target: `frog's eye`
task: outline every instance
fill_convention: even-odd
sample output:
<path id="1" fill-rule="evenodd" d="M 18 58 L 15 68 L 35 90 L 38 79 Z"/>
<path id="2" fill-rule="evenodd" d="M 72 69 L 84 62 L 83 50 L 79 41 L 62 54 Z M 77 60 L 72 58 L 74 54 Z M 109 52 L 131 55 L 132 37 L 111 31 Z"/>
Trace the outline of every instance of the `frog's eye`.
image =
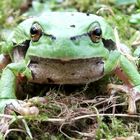
<path id="1" fill-rule="evenodd" d="M 34 23 L 31 28 L 30 30 L 30 34 L 33 42 L 34 40 L 34 42 L 38 41 L 42 34 L 42 30 L 40 25 L 38 23 Z"/>
<path id="2" fill-rule="evenodd" d="M 100 27 L 96 27 L 95 29 L 90 32 L 89 31 L 89 35 L 91 39 L 94 43 L 98 43 L 102 37 L 102 31 Z"/>

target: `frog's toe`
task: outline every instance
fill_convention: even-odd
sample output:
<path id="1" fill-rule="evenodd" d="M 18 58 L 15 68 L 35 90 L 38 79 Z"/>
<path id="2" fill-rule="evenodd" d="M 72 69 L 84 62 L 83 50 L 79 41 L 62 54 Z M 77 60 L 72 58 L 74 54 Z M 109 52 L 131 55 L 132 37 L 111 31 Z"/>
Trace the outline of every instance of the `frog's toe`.
<path id="1" fill-rule="evenodd" d="M 115 93 L 121 91 L 127 93 L 128 93 L 130 88 L 127 86 L 123 85 L 109 84 L 107 86 L 107 90 L 111 93 Z"/>
<path id="2" fill-rule="evenodd" d="M 0 113 L 7 114 L 13 114 L 11 113 L 15 112 L 19 113 L 21 115 L 38 115 L 39 113 L 39 109 L 37 107 L 33 106 L 32 105 L 31 103 L 27 103 L 23 101 L 15 99 L 0 99 Z M 7 132 L 11 123 L 12 118 L 5 117 L 5 115 L 2 115 L 0 119 L 0 133 L 3 134 Z"/>
<path id="3" fill-rule="evenodd" d="M 13 111 L 18 113 L 22 115 L 38 115 L 39 113 L 39 109 L 37 107 L 33 106 L 31 105 L 33 104 L 27 103 L 25 102 L 20 100 L 14 99 L 2 99 L 1 101 L 1 105 L 0 107 L 3 112 L 6 110 L 8 113 L 8 114 L 12 112 Z"/>
<path id="4" fill-rule="evenodd" d="M 128 95 L 128 113 L 131 114 L 136 114 L 136 109 L 137 111 L 136 105 L 136 101 L 140 100 L 140 90 L 136 87 L 132 88 L 131 88 Z"/>
<path id="5" fill-rule="evenodd" d="M 136 101 L 140 100 L 140 92 L 138 91 L 140 91 L 137 87 L 133 88 L 129 87 L 125 85 L 121 85 L 109 84 L 108 86 L 108 90 L 112 92 L 110 93 L 115 93 L 120 91 L 127 94 L 128 98 L 128 113 L 131 114 L 136 114 L 136 109 L 137 111 L 136 106 Z"/>

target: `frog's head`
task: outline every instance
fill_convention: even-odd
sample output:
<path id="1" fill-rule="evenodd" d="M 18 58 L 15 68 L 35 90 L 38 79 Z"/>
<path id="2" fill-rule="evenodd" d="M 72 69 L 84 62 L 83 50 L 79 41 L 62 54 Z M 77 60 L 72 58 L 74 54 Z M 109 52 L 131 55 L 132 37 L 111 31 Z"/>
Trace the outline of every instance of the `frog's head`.
<path id="1" fill-rule="evenodd" d="M 18 49 L 25 57 L 26 62 L 30 62 L 28 66 L 31 70 L 33 75 L 33 79 L 32 82 L 49 83 L 64 84 L 81 83 L 85 83 L 89 82 L 94 81 L 100 78 L 104 75 L 104 64 L 103 59 L 105 60 L 108 56 L 110 47 L 112 47 L 113 37 L 113 33 L 111 27 L 107 24 L 103 18 L 95 15 L 75 12 L 51 12 L 44 15 L 40 16 L 36 18 L 32 18 L 28 19 L 21 23 L 15 31 L 13 39 L 15 45 L 14 54 Z M 14 61 L 15 59 L 15 54 L 14 56 Z"/>
<path id="2" fill-rule="evenodd" d="M 99 57 L 107 57 L 108 53 L 108 49 L 106 49 L 107 45 L 105 47 L 106 42 L 111 40 L 112 42 L 113 38 L 113 33 L 111 27 L 107 24 L 103 18 L 95 15 L 75 12 L 64 12 L 66 13 L 58 12 L 51 12 L 44 15 L 40 16 L 36 18 L 30 18 L 26 20 L 20 24 L 15 32 L 13 41 L 18 45 L 18 44 L 22 44 L 24 42 L 28 42 L 28 48 L 26 54 L 26 55 L 31 56 L 36 56 L 45 58 L 64 59 L 73 59 Z"/>

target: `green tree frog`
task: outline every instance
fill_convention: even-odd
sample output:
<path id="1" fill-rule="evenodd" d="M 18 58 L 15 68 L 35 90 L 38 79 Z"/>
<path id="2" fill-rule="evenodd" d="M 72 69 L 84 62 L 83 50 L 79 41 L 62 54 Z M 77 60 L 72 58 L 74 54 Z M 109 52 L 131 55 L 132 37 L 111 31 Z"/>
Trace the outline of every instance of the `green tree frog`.
<path id="1" fill-rule="evenodd" d="M 0 56 L 0 67 L 2 71 L 0 83 L 0 105 L 1 111 L 4 111 L 5 107 L 12 104 L 16 110 L 17 109 L 20 113 L 20 106 L 25 103 L 19 103 L 16 97 L 16 86 L 18 79 L 22 79 L 22 77 L 26 77 L 29 82 L 52 84 L 83 84 L 96 81 L 101 78 L 105 75 L 113 71 L 123 80 L 126 85 L 124 89 L 120 86 L 116 87 L 128 92 L 128 113 L 136 113 L 136 108 L 135 103 L 140 97 L 140 75 L 138 71 L 136 66 L 123 55 L 116 48 L 113 30 L 109 24 L 101 17 L 96 15 L 77 12 L 49 12 L 37 17 L 31 17 L 22 22 L 18 26 L 8 38 L 2 48 L 2 53 Z"/>

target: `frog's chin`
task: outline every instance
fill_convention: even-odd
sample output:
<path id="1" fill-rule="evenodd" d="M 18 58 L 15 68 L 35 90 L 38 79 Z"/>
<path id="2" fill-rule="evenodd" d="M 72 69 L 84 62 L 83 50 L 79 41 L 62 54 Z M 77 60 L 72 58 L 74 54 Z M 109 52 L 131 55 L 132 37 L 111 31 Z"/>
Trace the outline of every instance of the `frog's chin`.
<path id="1" fill-rule="evenodd" d="M 34 58 L 32 57 L 29 66 L 30 70 L 31 69 L 33 77 L 30 81 L 36 83 L 63 84 L 84 84 L 95 81 L 99 79 L 103 76 L 104 70 L 104 64 L 102 60 L 102 58 L 96 58 L 78 59 L 73 59 L 69 60 L 57 59 L 53 59 L 34 57 Z"/>

